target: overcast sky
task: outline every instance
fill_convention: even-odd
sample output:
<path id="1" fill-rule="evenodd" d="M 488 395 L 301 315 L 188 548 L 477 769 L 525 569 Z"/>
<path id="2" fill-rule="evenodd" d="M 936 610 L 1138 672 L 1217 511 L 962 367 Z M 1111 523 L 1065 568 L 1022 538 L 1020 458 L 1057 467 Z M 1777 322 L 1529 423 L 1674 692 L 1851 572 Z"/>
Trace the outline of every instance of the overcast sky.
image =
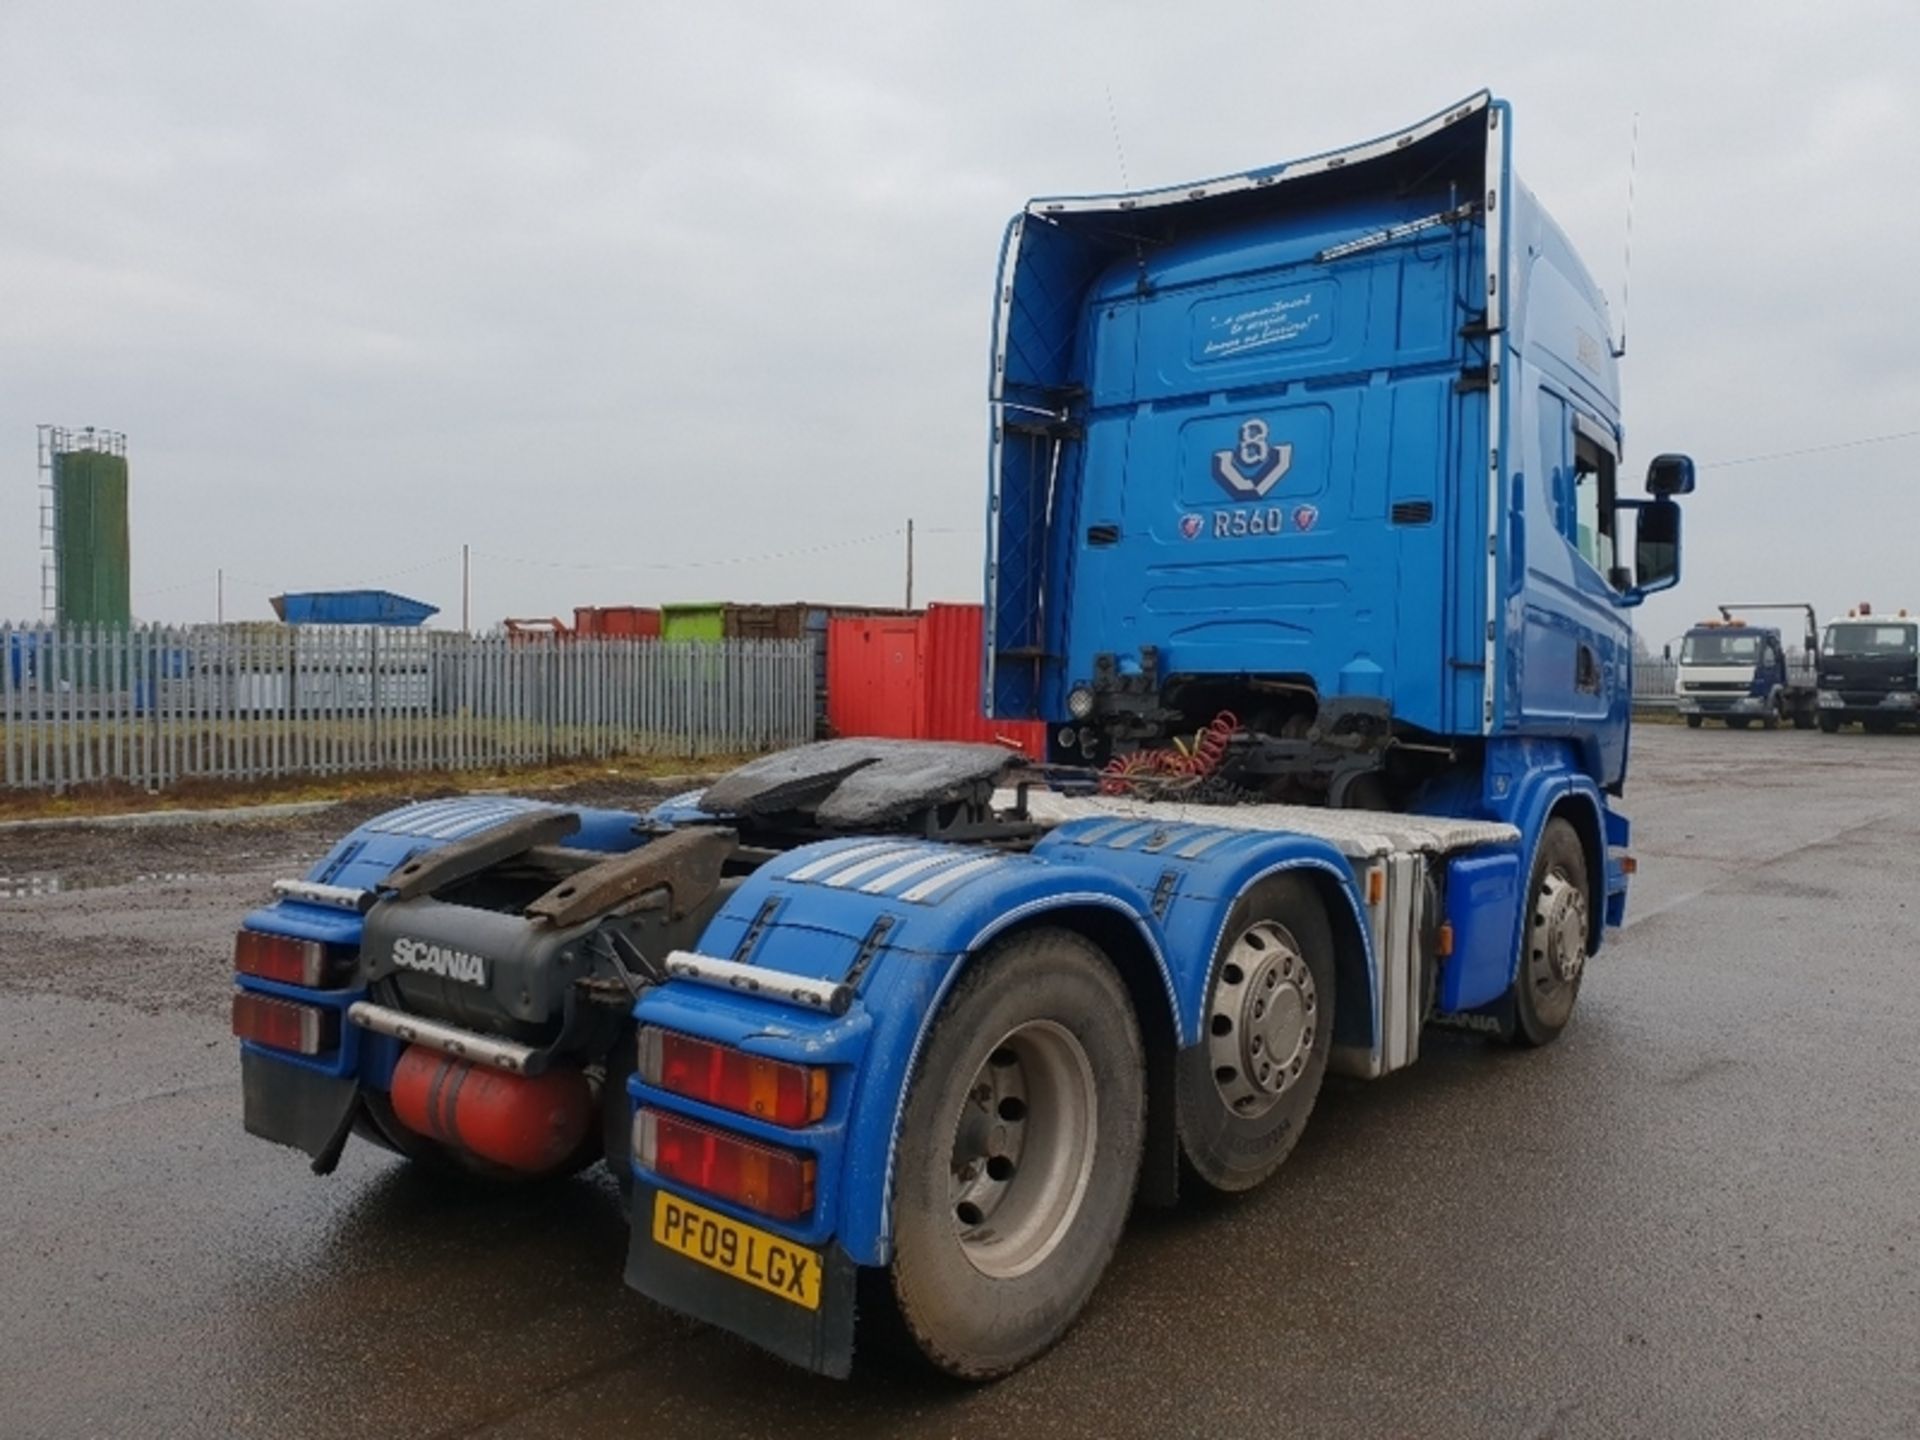
<path id="1" fill-rule="evenodd" d="M 978 596 L 988 306 L 1001 226 L 1029 195 L 1117 188 L 1143 186 L 1237 170 L 1371 137 L 1487 86 L 1516 103 L 1518 169 L 1565 225 L 1619 308 L 1629 131 L 1641 113 L 1638 216 L 1625 377 L 1630 473 L 1659 449 L 1688 449 L 1704 463 L 1920 429 L 1920 5 L 1911 0 L 1825 0 L 1819 4 L 1377 0 L 1365 5 L 615 4 L 8 2 L 0 8 L 0 617 L 38 614 L 34 423 L 124 429 L 132 457 L 135 611 L 145 619 L 211 619 L 216 568 L 226 568 L 228 617 L 263 616 L 278 590 L 383 584 L 459 611 L 459 546 L 473 545 L 475 623 L 596 603 L 718 598 L 898 603 L 907 517 L 921 524 L 918 599 Z M 1654 649 L 1716 600 L 1920 603 L 1920 440 L 1705 471 L 1688 515 L 1688 581 L 1643 616 Z"/>

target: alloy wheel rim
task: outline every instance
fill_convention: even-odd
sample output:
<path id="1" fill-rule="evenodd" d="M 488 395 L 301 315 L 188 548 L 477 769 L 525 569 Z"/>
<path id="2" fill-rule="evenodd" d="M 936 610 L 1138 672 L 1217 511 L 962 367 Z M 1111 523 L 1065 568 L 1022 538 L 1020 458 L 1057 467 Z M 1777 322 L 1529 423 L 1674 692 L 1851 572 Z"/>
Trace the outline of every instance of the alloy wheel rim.
<path id="1" fill-rule="evenodd" d="M 1067 1235 L 1084 1199 L 1094 1162 L 1098 1109 L 1091 1063 L 1080 1040 L 1057 1022 L 1036 1019 L 1013 1029 L 990 1050 L 964 1095 L 956 1121 L 950 1164 L 950 1210 L 961 1252 L 974 1268 L 993 1279 L 1010 1279 L 1029 1272 L 1048 1258 Z"/>

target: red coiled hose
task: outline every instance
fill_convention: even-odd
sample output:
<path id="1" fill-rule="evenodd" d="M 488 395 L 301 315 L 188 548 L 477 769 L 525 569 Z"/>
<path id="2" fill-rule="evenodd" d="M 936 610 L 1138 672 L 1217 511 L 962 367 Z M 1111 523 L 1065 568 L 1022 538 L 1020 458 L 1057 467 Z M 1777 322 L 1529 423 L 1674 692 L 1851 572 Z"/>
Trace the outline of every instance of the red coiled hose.
<path id="1" fill-rule="evenodd" d="M 1168 780 L 1194 782 L 1210 776 L 1224 759 L 1233 736 L 1240 730 L 1240 722 L 1232 711 L 1222 711 L 1195 735 L 1190 745 L 1177 738 L 1171 746 L 1154 749 L 1145 749 L 1114 757 L 1104 769 L 1100 787 L 1102 794 L 1125 794 L 1141 788 L 1140 781 Z"/>

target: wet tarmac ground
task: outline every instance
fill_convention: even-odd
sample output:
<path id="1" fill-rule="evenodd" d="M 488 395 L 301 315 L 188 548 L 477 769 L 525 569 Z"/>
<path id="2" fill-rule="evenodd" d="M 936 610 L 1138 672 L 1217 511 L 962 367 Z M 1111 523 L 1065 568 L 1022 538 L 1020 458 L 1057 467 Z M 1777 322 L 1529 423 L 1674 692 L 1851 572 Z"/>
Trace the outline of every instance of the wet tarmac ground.
<path id="1" fill-rule="evenodd" d="M 1415 1068 L 1374 1084 L 1330 1083 L 1307 1135 L 1280 1177 L 1248 1198 L 1139 1214 L 1086 1319 L 1053 1354 L 998 1386 L 969 1390 L 870 1362 L 847 1384 L 808 1378 L 718 1333 L 657 1311 L 619 1283 L 625 1226 L 604 1176 L 504 1195 L 437 1183 L 362 1145 L 327 1179 L 239 1128 L 236 1055 L 226 1034 L 227 944 L 240 915 L 323 846 L 327 822 L 228 827 L 129 857 L 103 832 L 0 834 L 0 877 L 62 877 L 0 898 L 0 1436 L 527 1436 L 1920 1436 L 1920 738 L 1641 728 L 1627 801 L 1640 862 L 1629 925 L 1593 963 L 1574 1027 L 1556 1047 L 1529 1055 L 1438 1037 Z"/>

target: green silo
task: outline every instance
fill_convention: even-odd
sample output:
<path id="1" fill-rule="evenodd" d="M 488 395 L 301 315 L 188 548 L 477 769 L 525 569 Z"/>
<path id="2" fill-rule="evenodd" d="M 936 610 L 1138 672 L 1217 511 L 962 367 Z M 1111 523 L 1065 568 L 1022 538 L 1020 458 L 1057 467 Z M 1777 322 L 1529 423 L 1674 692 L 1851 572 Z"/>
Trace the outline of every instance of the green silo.
<path id="1" fill-rule="evenodd" d="M 57 450 L 53 457 L 54 547 L 58 581 L 58 617 L 62 623 L 122 626 L 130 624 L 130 551 L 127 461 L 124 454 L 92 449 Z"/>

